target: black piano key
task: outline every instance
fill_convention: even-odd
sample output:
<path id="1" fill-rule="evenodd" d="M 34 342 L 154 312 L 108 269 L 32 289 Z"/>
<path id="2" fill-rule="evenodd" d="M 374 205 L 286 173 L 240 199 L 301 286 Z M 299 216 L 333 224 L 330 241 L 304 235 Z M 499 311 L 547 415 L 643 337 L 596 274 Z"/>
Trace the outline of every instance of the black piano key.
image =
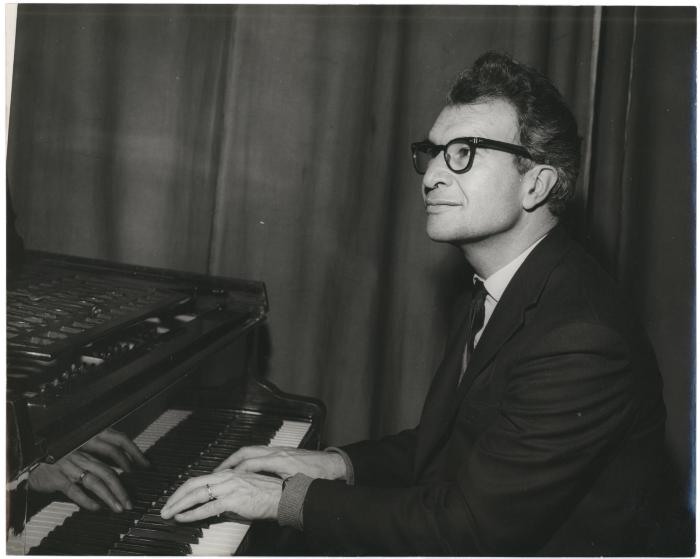
<path id="1" fill-rule="evenodd" d="M 186 526 L 192 530 L 196 530 L 201 538 L 202 529 L 209 527 L 211 524 L 211 519 L 205 519 L 184 524 L 178 522 L 173 519 L 164 519 L 158 514 L 144 514 L 141 521 L 139 521 L 139 525 L 143 522 L 149 524 L 157 524 L 176 528 Z"/>
<path id="2" fill-rule="evenodd" d="M 58 542 L 66 542 L 71 544 L 78 540 L 82 544 L 89 546 L 96 551 L 101 550 L 105 550 L 111 546 L 114 542 L 120 539 L 118 534 L 106 532 L 100 532 L 92 530 L 88 532 L 76 529 L 74 530 L 59 531 L 51 536 L 51 541 Z"/>
<path id="3" fill-rule="evenodd" d="M 105 538 L 112 538 L 112 540 L 127 532 L 130 527 L 133 526 L 135 521 L 132 521 L 127 524 L 108 523 L 100 524 L 76 521 L 77 522 L 66 523 L 62 526 L 60 533 L 57 528 L 55 533 L 70 534 L 75 534 L 80 539 L 86 538 L 90 536 Z M 49 537 L 53 537 L 53 533 Z"/>
<path id="4" fill-rule="evenodd" d="M 212 452 L 205 452 L 201 453 L 198 458 L 192 463 L 201 466 L 208 466 L 215 467 L 221 462 L 214 456 L 212 456 Z"/>
<path id="5" fill-rule="evenodd" d="M 126 537 L 135 537 L 144 538 L 152 540 L 160 540 L 168 542 L 173 542 L 187 544 L 197 543 L 198 537 L 185 530 L 181 531 L 173 531 L 161 530 L 154 528 L 136 526 L 138 527 L 131 528 L 126 535 Z"/>
<path id="6" fill-rule="evenodd" d="M 152 469 L 140 471 L 135 471 L 123 474 L 120 478 L 123 484 L 128 485 L 152 484 L 161 482 L 165 483 L 172 477 L 161 469 L 153 468 Z"/>
<path id="7" fill-rule="evenodd" d="M 170 525 L 175 526 L 180 524 L 171 519 L 166 519 L 162 518 L 159 514 L 152 514 L 146 513 L 141 517 L 140 522 L 145 522 L 156 523 L 166 525 Z"/>
<path id="8" fill-rule="evenodd" d="M 118 542 L 106 552 L 109 555 L 121 555 L 127 553 L 127 554 L 144 555 L 148 556 L 151 555 L 163 555 L 165 556 L 174 555 L 170 549 L 155 549 L 149 546 L 140 545 L 122 542 Z"/>
<path id="9" fill-rule="evenodd" d="M 206 475 L 210 473 L 211 473 L 211 469 L 205 469 L 207 468 L 201 469 L 196 467 L 194 468 L 189 469 L 189 471 L 192 476 L 199 476 Z"/>
<path id="10" fill-rule="evenodd" d="M 202 529 L 197 527 L 192 527 L 187 524 L 173 525 L 161 523 L 154 523 L 143 521 L 139 521 L 136 527 L 154 530 L 158 530 L 164 532 L 184 534 L 196 538 L 202 537 Z"/>
<path id="11" fill-rule="evenodd" d="M 59 536 L 51 538 L 44 546 L 44 542 L 40 545 L 42 554 L 52 555 L 57 553 L 64 554 L 99 555 L 103 555 L 110 546 L 100 543 L 96 543 L 82 539 L 70 538 L 67 539 Z"/>
<path id="12" fill-rule="evenodd" d="M 81 511 L 78 513 L 73 515 L 67 519 L 64 525 L 77 524 L 84 526 L 116 525 L 129 525 L 134 523 L 141 516 L 134 514 L 125 514 L 122 516 L 110 516 L 95 514 L 91 514 L 87 511 Z"/>
<path id="13" fill-rule="evenodd" d="M 171 554 L 176 555 L 183 555 L 191 553 L 191 547 L 188 543 L 184 543 L 164 540 L 165 539 L 154 539 L 147 537 L 131 536 L 127 535 L 119 542 L 112 547 L 116 547 L 121 544 L 128 545 L 137 545 L 154 550 L 154 554 L 161 554 L 161 551 L 167 551 Z"/>

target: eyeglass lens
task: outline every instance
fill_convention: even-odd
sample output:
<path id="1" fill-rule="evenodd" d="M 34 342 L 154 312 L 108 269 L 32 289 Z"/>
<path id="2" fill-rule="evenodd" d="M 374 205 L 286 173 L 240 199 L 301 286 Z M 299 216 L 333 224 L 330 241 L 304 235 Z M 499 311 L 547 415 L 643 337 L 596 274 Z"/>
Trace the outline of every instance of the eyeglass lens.
<path id="1" fill-rule="evenodd" d="M 444 157 L 447 164 L 450 169 L 455 172 L 459 172 L 465 169 L 469 166 L 472 148 L 469 144 L 461 142 L 456 142 L 450 144 L 447 148 Z M 417 171 L 422 174 L 426 172 L 431 161 L 441 153 L 433 146 L 424 144 L 415 150 L 415 155 L 414 157 Z"/>
<path id="2" fill-rule="evenodd" d="M 448 146 L 445 154 L 445 158 L 448 165 L 453 171 L 458 172 L 464 170 L 469 165 L 470 161 L 472 148 L 468 143 L 456 142 Z"/>

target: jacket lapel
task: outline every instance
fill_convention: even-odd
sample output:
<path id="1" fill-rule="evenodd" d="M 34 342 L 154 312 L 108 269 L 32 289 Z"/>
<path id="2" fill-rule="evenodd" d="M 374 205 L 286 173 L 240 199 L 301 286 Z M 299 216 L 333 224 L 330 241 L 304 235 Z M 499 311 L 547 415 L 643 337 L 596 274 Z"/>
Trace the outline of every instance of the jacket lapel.
<path id="1" fill-rule="evenodd" d="M 462 310 L 460 324 L 448 345 L 444 359 L 437 373 L 426 400 L 421 418 L 415 464 L 417 477 L 436 449 L 444 443 L 459 406 L 474 381 L 494 358 L 502 346 L 523 326 L 527 310 L 536 304 L 551 272 L 570 246 L 570 239 L 563 229 L 557 225 L 525 260 L 508 285 L 483 332 L 469 363 L 463 379 L 457 390 L 457 382 L 466 340 L 467 319 L 469 300 Z"/>
<path id="2" fill-rule="evenodd" d="M 570 247 L 570 239 L 562 227 L 556 226 L 530 254 L 510 281 L 486 327 L 469 363 L 450 413 L 455 413 L 468 390 L 505 343 L 524 325 L 527 310 L 536 305 L 547 280 L 555 266 Z"/>

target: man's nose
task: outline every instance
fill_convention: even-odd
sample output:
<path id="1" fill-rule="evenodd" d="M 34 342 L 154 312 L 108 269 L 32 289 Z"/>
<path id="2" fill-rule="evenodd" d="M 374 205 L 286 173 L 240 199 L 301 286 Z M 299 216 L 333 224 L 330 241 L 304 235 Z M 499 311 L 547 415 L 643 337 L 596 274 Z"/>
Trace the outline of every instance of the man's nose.
<path id="1" fill-rule="evenodd" d="M 424 195 L 438 188 L 449 186 L 452 181 L 452 176 L 442 157 L 438 156 L 431 161 L 423 177 L 423 187 Z"/>

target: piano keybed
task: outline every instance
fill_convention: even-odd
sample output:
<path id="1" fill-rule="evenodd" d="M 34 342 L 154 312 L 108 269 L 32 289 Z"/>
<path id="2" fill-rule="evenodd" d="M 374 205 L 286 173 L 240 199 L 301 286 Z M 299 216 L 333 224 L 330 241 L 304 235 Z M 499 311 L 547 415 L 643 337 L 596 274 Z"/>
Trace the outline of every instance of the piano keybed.
<path id="1" fill-rule="evenodd" d="M 298 447 L 311 426 L 311 422 L 286 419 L 276 414 L 245 410 L 198 409 L 194 410 L 168 410 L 133 440 L 151 461 L 151 468 L 120 475 L 132 501 L 133 510 L 117 513 L 105 510 L 97 512 L 82 510 L 72 503 L 54 502 L 35 515 L 26 525 L 24 533 L 26 551 L 7 549 L 9 554 L 72 555 L 230 555 L 236 552 L 247 533 L 250 523 L 221 517 L 188 524 L 181 524 L 160 518 L 160 508 L 179 485 L 191 477 L 209 473 L 224 459 L 241 446 L 254 445 L 287 446 Z"/>

